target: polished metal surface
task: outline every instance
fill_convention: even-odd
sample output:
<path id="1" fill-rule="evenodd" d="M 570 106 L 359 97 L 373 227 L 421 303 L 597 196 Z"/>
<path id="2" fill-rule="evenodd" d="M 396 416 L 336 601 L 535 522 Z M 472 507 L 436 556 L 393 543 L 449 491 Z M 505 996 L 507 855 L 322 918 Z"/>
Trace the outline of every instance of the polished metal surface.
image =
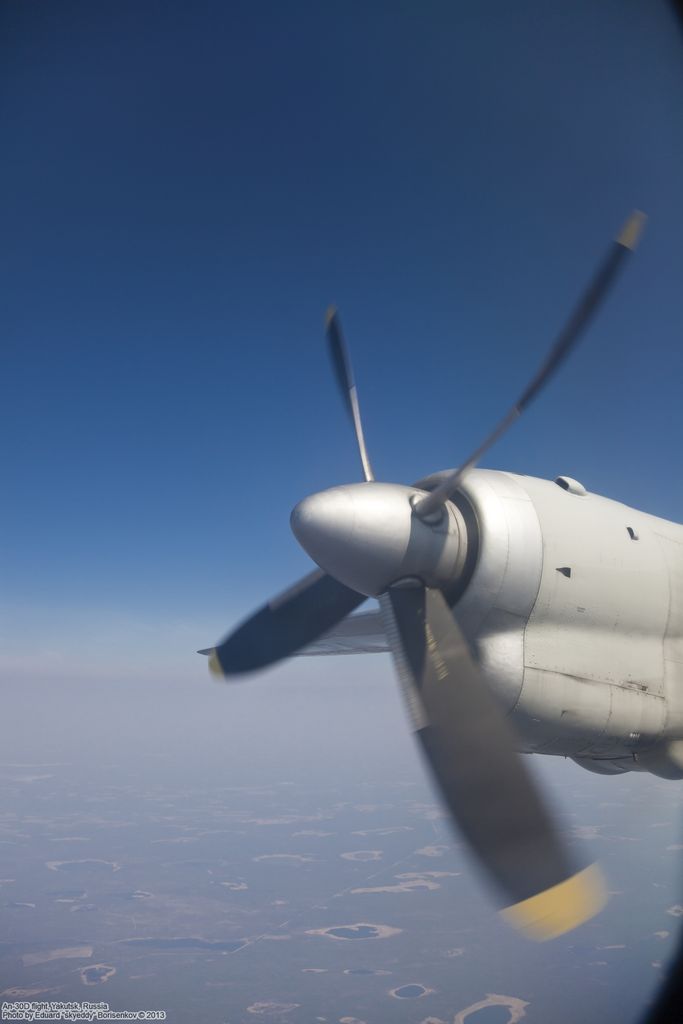
<path id="1" fill-rule="evenodd" d="M 295 507 L 291 515 L 291 527 L 298 541 L 316 563 L 333 577 L 360 593 L 375 597 L 393 583 L 407 577 L 415 577 L 429 587 L 445 586 L 456 580 L 464 565 L 467 545 L 467 533 L 462 515 L 450 502 L 437 523 L 425 522 L 414 514 L 411 500 L 424 494 L 414 488 L 393 484 L 371 482 L 334 487 L 307 497 Z"/>

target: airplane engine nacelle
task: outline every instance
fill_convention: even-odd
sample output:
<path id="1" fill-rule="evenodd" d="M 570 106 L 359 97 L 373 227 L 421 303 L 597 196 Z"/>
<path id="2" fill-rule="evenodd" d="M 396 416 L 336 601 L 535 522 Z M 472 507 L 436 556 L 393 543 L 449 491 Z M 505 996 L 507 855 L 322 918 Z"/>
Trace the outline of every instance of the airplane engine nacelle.
<path id="1" fill-rule="evenodd" d="M 678 771 L 678 752 L 670 753 L 663 740 L 683 735 L 683 527 L 590 493 L 568 477 L 554 482 L 495 471 L 475 470 L 468 475 L 456 500 L 476 545 L 476 561 L 462 595 L 454 594 L 457 618 L 479 654 L 487 679 L 518 731 L 527 750 L 608 761 L 624 758 L 620 770 L 637 754 L 638 768 L 659 774 Z"/>
<path id="2" fill-rule="evenodd" d="M 640 769 L 666 779 L 678 780 L 683 779 L 683 740 L 677 739 L 661 745 L 651 750 L 637 754 L 636 758 Z"/>

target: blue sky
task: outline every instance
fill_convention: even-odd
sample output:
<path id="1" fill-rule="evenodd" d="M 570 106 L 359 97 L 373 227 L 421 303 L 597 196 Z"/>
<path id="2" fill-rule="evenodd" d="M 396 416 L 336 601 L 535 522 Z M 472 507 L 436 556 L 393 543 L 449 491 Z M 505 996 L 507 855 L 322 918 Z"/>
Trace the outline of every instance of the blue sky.
<path id="1" fill-rule="evenodd" d="M 522 389 L 619 225 L 634 206 L 651 216 L 642 246 L 568 368 L 483 464 L 548 477 L 568 472 L 592 489 L 672 519 L 681 518 L 681 269 L 683 149 L 681 41 L 667 5 L 623 0 L 575 3 L 230 3 L 5 3 L 0 14 L 0 101 L 4 360 L 2 408 L 5 641 L 9 670 L 62 675 L 153 668 L 163 644 L 166 670 L 200 672 L 191 652 L 215 640 L 240 616 L 309 568 L 288 527 L 290 508 L 306 493 L 360 476 L 354 445 L 327 363 L 322 326 L 326 305 L 338 302 L 354 360 L 373 465 L 380 479 L 408 481 L 462 459 Z"/>

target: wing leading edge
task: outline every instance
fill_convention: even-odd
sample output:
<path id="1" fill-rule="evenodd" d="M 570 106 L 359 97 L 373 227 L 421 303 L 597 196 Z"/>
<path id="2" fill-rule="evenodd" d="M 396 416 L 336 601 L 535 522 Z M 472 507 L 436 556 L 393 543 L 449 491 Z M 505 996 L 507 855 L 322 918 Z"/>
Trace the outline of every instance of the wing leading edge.
<path id="1" fill-rule="evenodd" d="M 298 651 L 296 656 L 339 655 L 365 653 L 384 653 L 390 650 L 383 627 L 380 612 L 375 611 L 350 615 L 339 623 L 330 631 L 311 644 Z"/>

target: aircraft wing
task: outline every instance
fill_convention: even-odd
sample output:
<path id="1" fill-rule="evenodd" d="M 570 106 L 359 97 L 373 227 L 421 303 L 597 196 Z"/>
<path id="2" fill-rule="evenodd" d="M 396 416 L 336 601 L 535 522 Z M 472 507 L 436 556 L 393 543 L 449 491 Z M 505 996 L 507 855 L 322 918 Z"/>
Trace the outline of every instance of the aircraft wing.
<path id="1" fill-rule="evenodd" d="M 382 625 L 381 614 L 377 611 L 348 615 L 329 632 L 297 652 L 297 656 L 335 655 L 363 653 L 381 653 L 390 651 Z"/>

